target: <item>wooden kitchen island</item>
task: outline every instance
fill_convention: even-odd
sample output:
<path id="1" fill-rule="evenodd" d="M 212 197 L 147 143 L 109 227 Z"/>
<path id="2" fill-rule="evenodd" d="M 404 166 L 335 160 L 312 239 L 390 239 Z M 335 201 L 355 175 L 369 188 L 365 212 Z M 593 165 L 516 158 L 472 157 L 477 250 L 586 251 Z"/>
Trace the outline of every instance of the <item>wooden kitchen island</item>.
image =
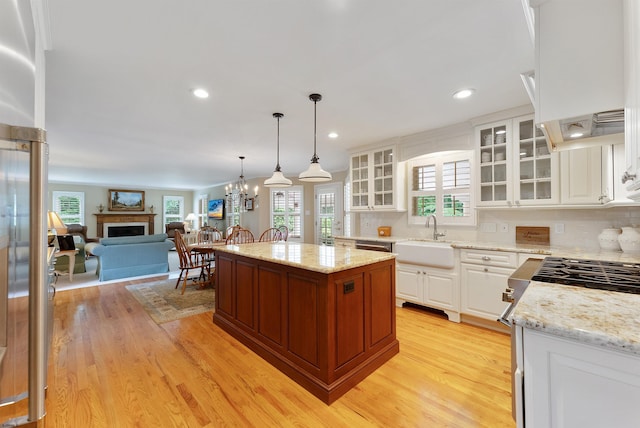
<path id="1" fill-rule="evenodd" d="M 330 404 L 399 352 L 399 343 L 396 338 L 395 297 L 395 255 L 388 253 L 287 242 L 225 245 L 216 250 L 215 288 L 216 296 L 214 323 L 226 331 L 324 402 Z"/>

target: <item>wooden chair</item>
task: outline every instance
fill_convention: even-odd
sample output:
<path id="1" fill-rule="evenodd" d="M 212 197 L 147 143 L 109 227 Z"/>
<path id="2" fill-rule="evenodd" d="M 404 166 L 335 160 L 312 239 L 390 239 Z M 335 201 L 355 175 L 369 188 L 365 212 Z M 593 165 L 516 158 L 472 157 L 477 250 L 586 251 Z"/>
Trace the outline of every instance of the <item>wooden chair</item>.
<path id="1" fill-rule="evenodd" d="M 250 230 L 237 227 L 239 228 L 235 228 L 231 235 L 226 238 L 226 245 L 232 244 L 236 244 L 251 243 L 255 242 L 254 236 Z"/>
<path id="2" fill-rule="evenodd" d="M 281 241 L 282 239 L 282 235 L 281 231 L 277 228 L 269 228 L 263 232 L 259 238 L 259 242 L 272 242 Z"/>
<path id="3" fill-rule="evenodd" d="M 282 238 L 283 241 L 287 241 L 289 232 L 288 226 L 282 225 L 278 228 L 280 230 Z"/>
<path id="4" fill-rule="evenodd" d="M 197 238 L 197 243 L 211 243 L 220 242 L 224 240 L 222 234 L 223 233 L 216 228 L 209 228 L 205 229 L 201 229 L 198 233 Z"/>
<path id="5" fill-rule="evenodd" d="M 197 239 L 198 244 L 211 244 L 220 242 L 224 242 L 222 234 L 216 227 L 210 228 L 202 229 L 198 232 Z M 205 253 L 202 253 L 202 257 L 211 263 L 213 263 L 215 259 L 215 256 L 213 251 Z"/>
<path id="6" fill-rule="evenodd" d="M 209 261 L 197 254 L 190 252 L 180 232 L 176 231 L 174 238 L 175 246 L 179 256 L 181 271 L 175 287 L 176 290 L 181 280 L 183 280 L 182 293 L 180 294 L 184 294 L 189 276 L 189 272 L 193 270 L 198 270 L 199 272 L 197 279 L 193 279 L 194 283 L 202 288 L 211 282 L 212 274 Z"/>

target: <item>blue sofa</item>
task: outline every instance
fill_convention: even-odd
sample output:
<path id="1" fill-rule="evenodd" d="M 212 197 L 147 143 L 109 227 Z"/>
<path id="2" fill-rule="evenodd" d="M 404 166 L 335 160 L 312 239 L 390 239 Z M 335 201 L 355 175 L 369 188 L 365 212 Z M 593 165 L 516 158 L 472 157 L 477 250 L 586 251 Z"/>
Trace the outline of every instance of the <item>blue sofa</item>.
<path id="1" fill-rule="evenodd" d="M 103 281 L 159 273 L 165 273 L 169 271 L 168 252 L 174 245 L 173 241 L 167 239 L 167 234 L 157 234 L 155 235 L 144 235 L 123 237 L 105 238 L 100 239 L 100 244 L 88 243 L 85 247 L 86 251 L 98 257 L 97 273 L 100 281 Z"/>

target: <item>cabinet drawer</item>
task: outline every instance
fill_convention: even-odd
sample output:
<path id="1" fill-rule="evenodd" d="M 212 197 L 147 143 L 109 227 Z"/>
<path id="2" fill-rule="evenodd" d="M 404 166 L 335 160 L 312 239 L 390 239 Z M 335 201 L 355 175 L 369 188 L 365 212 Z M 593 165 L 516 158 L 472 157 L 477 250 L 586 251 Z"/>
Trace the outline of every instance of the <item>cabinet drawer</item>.
<path id="1" fill-rule="evenodd" d="M 517 268 L 517 253 L 498 251 L 463 249 L 461 252 L 461 262 L 500 267 L 504 267 Z"/>

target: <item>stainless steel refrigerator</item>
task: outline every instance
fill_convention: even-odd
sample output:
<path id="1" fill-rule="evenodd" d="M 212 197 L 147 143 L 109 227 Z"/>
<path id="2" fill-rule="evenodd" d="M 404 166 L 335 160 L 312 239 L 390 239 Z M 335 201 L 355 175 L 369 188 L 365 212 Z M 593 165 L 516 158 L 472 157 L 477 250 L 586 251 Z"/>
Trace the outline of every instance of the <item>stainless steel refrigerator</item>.
<path id="1" fill-rule="evenodd" d="M 46 375 L 54 292 L 48 269 L 53 253 L 47 248 L 46 227 L 46 193 L 48 148 L 43 130 L 0 124 L 0 426 L 44 426 Z"/>

